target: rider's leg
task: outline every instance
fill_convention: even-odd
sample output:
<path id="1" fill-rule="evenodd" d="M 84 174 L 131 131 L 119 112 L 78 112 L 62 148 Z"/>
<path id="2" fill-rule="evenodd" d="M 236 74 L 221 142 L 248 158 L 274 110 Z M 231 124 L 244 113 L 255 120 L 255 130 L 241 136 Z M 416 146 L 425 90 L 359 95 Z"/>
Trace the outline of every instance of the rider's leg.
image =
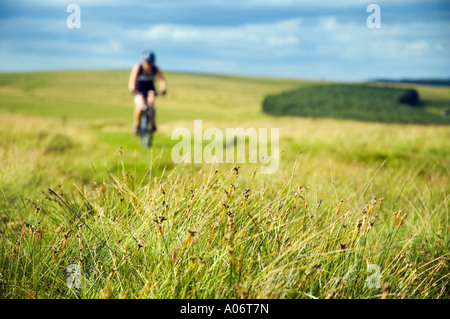
<path id="1" fill-rule="evenodd" d="M 141 94 L 136 94 L 134 100 L 135 104 L 134 115 L 134 119 L 133 124 L 135 128 L 138 128 L 139 124 L 139 120 L 142 110 L 143 105 L 144 107 L 145 101 L 145 97 Z"/>
<path id="2" fill-rule="evenodd" d="M 155 120 L 156 116 L 155 101 L 155 91 L 152 90 L 148 92 L 147 99 L 147 105 L 153 107 L 153 112 L 152 123 L 153 131 L 156 131 L 156 124 Z"/>

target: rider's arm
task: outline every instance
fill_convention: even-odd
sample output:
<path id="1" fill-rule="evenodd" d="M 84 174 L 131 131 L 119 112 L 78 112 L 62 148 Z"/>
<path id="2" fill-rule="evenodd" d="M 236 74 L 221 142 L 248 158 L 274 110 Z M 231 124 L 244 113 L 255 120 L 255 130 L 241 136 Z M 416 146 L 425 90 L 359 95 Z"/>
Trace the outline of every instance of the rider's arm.
<path id="1" fill-rule="evenodd" d="M 129 78 L 128 87 L 129 85 L 129 90 L 130 92 L 134 92 L 136 88 L 135 89 L 135 85 L 137 77 L 137 76 L 139 69 L 139 64 L 136 64 L 131 71 Z"/>
<path id="2" fill-rule="evenodd" d="M 162 72 L 158 69 L 157 70 L 157 74 L 159 82 L 160 87 L 160 91 L 165 93 L 167 88 L 166 85 L 166 81 L 164 76 Z"/>

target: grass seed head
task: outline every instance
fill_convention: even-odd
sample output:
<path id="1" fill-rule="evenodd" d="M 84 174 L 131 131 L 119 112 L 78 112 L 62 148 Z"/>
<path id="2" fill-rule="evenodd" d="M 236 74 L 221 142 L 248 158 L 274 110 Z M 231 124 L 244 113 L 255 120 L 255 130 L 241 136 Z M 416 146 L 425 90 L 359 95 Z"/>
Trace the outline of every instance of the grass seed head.
<path id="1" fill-rule="evenodd" d="M 401 210 L 396 211 L 394 214 L 393 221 L 395 224 L 398 219 L 401 213 Z"/>
<path id="2" fill-rule="evenodd" d="M 397 228 L 397 229 L 401 227 L 404 223 L 407 216 L 407 214 L 404 214 L 398 223 Z"/>
<path id="3" fill-rule="evenodd" d="M 338 214 L 341 209 L 342 205 L 344 201 L 343 199 L 342 199 L 339 204 L 336 210 L 336 214 Z"/>

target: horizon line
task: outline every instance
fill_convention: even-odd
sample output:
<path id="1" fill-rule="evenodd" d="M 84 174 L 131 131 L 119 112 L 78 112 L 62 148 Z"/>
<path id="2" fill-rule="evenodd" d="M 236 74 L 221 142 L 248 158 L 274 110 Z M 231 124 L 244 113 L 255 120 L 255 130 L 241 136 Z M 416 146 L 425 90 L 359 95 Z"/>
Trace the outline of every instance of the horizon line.
<path id="1" fill-rule="evenodd" d="M 343 82 L 356 83 L 367 82 L 406 82 L 413 81 L 417 82 L 428 81 L 450 81 L 450 75 L 447 77 L 383 77 L 371 78 L 356 80 L 332 79 L 322 78 L 307 78 L 287 76 L 248 74 L 242 73 L 243 74 L 229 73 L 211 72 L 203 71 L 179 70 L 166 69 L 164 73 L 211 76 L 230 77 L 255 78 L 269 79 L 292 80 L 316 82 Z M 132 68 L 94 68 L 60 69 L 53 69 L 31 70 L 0 70 L 0 74 L 22 74 L 41 73 L 64 72 L 80 72 L 113 71 L 128 71 Z"/>

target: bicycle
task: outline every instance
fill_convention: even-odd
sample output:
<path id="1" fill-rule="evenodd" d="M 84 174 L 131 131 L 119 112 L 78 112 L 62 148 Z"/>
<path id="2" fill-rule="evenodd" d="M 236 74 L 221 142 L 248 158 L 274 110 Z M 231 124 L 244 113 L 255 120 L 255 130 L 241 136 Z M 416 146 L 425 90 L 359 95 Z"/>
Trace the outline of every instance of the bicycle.
<path id="1" fill-rule="evenodd" d="M 142 111 L 139 120 L 139 129 L 140 143 L 144 148 L 148 148 L 152 146 L 154 129 L 153 131 L 152 124 L 154 120 L 154 114 L 155 114 L 153 106 L 148 106 L 146 102 L 142 107 Z"/>
<path id="2" fill-rule="evenodd" d="M 142 110 L 139 119 L 139 129 L 140 143 L 144 148 L 148 148 L 152 146 L 153 138 L 153 133 L 156 131 L 152 124 L 155 122 L 154 116 L 155 118 L 155 111 L 153 106 L 149 106 L 147 102 L 142 106 Z M 155 99 L 158 95 L 163 96 L 167 95 L 165 90 L 159 93 L 155 91 L 154 93 Z"/>

